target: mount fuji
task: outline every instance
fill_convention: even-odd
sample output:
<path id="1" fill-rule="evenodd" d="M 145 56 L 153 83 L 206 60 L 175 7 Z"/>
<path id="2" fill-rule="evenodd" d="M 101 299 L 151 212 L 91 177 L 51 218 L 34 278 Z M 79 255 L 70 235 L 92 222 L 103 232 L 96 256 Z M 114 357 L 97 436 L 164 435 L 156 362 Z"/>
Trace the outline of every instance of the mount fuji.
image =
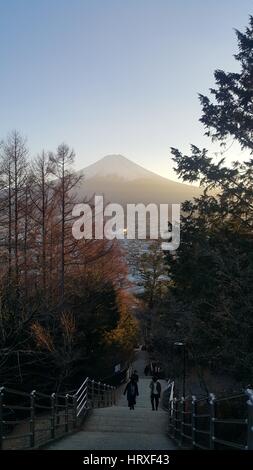
<path id="1" fill-rule="evenodd" d="M 194 186 L 180 183 L 170 180 L 144 168 L 125 157 L 121 155 L 108 155 L 78 172 L 79 174 L 84 175 L 78 189 L 78 198 L 90 198 L 94 195 L 103 195 L 106 202 L 116 202 L 124 205 L 128 203 L 145 203 L 143 204 L 154 203 L 158 204 L 165 203 L 179 203 L 200 195 L 200 189 Z"/>

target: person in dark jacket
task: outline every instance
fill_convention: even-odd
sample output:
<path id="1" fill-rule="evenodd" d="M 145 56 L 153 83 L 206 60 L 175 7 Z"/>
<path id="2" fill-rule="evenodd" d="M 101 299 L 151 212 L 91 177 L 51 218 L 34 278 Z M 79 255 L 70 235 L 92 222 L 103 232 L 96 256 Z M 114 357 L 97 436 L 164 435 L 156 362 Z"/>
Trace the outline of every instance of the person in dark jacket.
<path id="1" fill-rule="evenodd" d="M 157 377 L 154 376 L 150 384 L 151 394 L 151 400 L 152 410 L 158 410 L 159 402 L 161 394 L 161 385 Z"/>
<path id="2" fill-rule="evenodd" d="M 132 378 L 134 379 L 136 383 L 138 382 L 139 378 L 137 370 L 134 370 L 134 371 L 131 377 Z"/>
<path id="3" fill-rule="evenodd" d="M 150 366 L 148 365 L 146 365 L 144 369 L 144 372 L 145 376 L 148 376 L 150 370 Z"/>
<path id="4" fill-rule="evenodd" d="M 136 381 L 132 376 L 131 378 L 125 389 L 124 394 L 125 395 L 127 394 L 128 405 L 130 409 L 130 410 L 134 410 L 134 407 L 136 403 L 136 397 L 139 395 L 137 382 Z"/>

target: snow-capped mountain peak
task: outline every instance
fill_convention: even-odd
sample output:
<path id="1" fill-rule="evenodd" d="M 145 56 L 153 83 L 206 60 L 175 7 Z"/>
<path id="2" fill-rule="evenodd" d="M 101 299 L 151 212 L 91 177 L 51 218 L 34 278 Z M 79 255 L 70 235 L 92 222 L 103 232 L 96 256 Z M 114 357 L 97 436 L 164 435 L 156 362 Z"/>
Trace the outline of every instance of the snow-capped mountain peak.
<path id="1" fill-rule="evenodd" d="M 149 171 L 125 157 L 121 155 L 114 154 L 112 155 L 108 155 L 93 164 L 90 165 L 84 169 L 82 171 L 86 180 L 92 178 L 98 178 L 112 176 L 128 181 L 132 181 L 137 179 L 150 178 L 155 176 L 154 172 Z"/>

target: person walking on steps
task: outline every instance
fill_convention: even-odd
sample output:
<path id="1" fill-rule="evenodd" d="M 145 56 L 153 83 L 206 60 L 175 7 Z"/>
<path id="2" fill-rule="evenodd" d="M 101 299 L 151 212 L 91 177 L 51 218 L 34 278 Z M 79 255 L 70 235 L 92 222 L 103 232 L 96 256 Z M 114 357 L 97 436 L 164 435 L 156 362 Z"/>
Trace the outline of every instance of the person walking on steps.
<path id="1" fill-rule="evenodd" d="M 132 378 L 134 379 L 136 383 L 138 382 L 139 378 L 137 370 L 134 370 L 134 371 L 131 377 Z"/>
<path id="2" fill-rule="evenodd" d="M 128 405 L 130 410 L 134 410 L 134 407 L 136 403 L 136 397 L 139 395 L 137 382 L 136 381 L 132 376 L 131 378 L 125 389 L 124 394 L 125 395 L 127 394 Z"/>
<path id="3" fill-rule="evenodd" d="M 150 367 L 149 365 L 146 365 L 144 369 L 144 373 L 146 377 L 147 376 L 149 375 Z"/>
<path id="4" fill-rule="evenodd" d="M 161 394 L 161 385 L 157 377 L 154 376 L 150 384 L 151 394 L 151 400 L 152 410 L 158 410 L 159 402 Z"/>

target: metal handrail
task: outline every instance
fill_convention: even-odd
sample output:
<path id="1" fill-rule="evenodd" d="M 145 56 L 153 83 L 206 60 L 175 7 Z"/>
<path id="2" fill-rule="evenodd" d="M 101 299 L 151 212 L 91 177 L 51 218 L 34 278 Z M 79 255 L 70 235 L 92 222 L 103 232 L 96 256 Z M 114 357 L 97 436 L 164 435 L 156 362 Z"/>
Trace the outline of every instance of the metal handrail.
<path id="1" fill-rule="evenodd" d="M 87 376 L 84 382 L 83 382 L 77 391 L 74 395 L 74 396 L 78 395 L 83 388 L 85 386 L 89 379 Z"/>
<path id="2" fill-rule="evenodd" d="M 77 417 L 79 417 L 83 411 L 83 410 L 87 410 L 89 408 L 85 405 L 87 405 L 87 398 L 85 398 L 85 400 L 80 407 L 77 408 Z"/>
<path id="3" fill-rule="evenodd" d="M 85 389 L 82 389 L 81 393 L 78 395 L 76 395 L 77 399 L 77 403 L 78 402 L 82 399 L 85 394 L 87 394 L 87 387 L 83 388 Z"/>
<path id="4" fill-rule="evenodd" d="M 225 419 L 213 418 L 213 420 L 215 423 L 230 424 L 244 425 L 247 424 L 248 421 L 247 418 L 243 419 Z"/>
<path id="5" fill-rule="evenodd" d="M 232 447 L 238 449 L 245 450 L 249 449 L 245 445 L 232 442 L 220 439 L 215 437 L 214 440 L 216 442 L 228 447 Z"/>
<path id="6" fill-rule="evenodd" d="M 247 389 L 244 394 L 241 393 L 219 398 L 212 394 L 198 399 L 193 395 L 191 399 L 175 398 L 170 402 L 166 411 L 168 412 L 168 431 L 169 435 L 178 445 L 182 447 L 186 445 L 185 441 L 190 441 L 192 448 L 209 449 L 213 449 L 220 445 L 227 448 L 236 449 L 248 449 L 253 450 L 253 390 Z M 236 408 L 237 414 L 239 409 L 241 415 L 233 419 L 232 412 L 236 405 L 236 399 L 240 400 L 239 404 L 242 409 Z M 224 401 L 231 403 L 230 416 L 228 414 L 228 408 L 222 409 L 222 404 Z M 185 433 L 185 426 L 189 431 L 189 435 Z M 205 425 L 201 418 L 206 418 Z M 205 405 L 202 412 L 202 407 L 201 402 Z M 245 394 L 248 396 L 245 400 Z M 244 402 L 240 401 L 244 398 Z"/>
<path id="7" fill-rule="evenodd" d="M 86 377 L 75 393 L 69 393 L 63 394 L 58 393 L 46 394 L 35 390 L 30 393 L 6 387 L 0 387 L 0 449 L 6 449 L 10 448 L 15 449 L 32 448 L 50 441 L 76 429 L 81 423 L 88 411 L 92 408 L 101 406 L 105 407 L 112 406 L 116 400 L 116 387 L 111 386 L 104 383 L 97 382 Z M 12 445 L 7 443 L 12 441 Z"/>

